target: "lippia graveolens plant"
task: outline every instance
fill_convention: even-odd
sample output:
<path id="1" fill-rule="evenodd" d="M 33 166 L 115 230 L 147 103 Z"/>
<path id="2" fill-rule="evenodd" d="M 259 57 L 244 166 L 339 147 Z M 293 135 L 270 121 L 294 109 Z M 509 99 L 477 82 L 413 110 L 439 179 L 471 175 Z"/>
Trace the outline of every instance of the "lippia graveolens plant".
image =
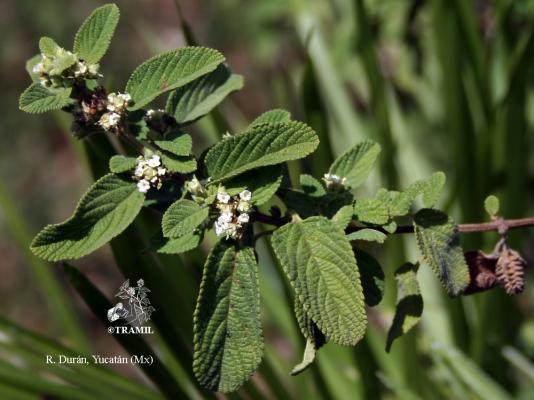
<path id="1" fill-rule="evenodd" d="M 312 363 L 320 347 L 330 342 L 354 347 L 366 332 L 366 307 L 376 306 L 383 298 L 384 274 L 377 259 L 360 249 L 362 242 L 383 243 L 390 234 L 414 233 L 423 260 L 436 274 L 451 297 L 503 286 L 510 295 L 522 291 L 524 259 L 506 243 L 507 229 L 533 223 L 530 219 L 507 221 L 498 216 L 498 200 L 491 195 L 484 204 L 492 220 L 484 224 L 458 225 L 445 213 L 435 208 L 446 177 L 439 172 L 400 191 L 381 189 L 372 197 L 358 197 L 358 187 L 365 181 L 379 155 L 380 145 L 368 140 L 357 144 L 338 157 L 321 178 L 302 174 L 297 182 L 292 182 L 285 163 L 309 156 L 320 144 L 316 133 L 305 123 L 293 120 L 286 110 L 271 110 L 257 117 L 244 131 L 226 135 L 198 158 L 192 154 L 192 139 L 185 128 L 213 110 L 228 94 L 243 87 L 243 77 L 232 73 L 219 51 L 202 47 L 187 47 L 160 54 L 141 64 L 132 74 L 123 92 L 110 92 L 98 83 L 103 74 L 98 64 L 108 48 L 120 15 L 117 6 L 109 4 L 95 10 L 77 32 L 71 52 L 45 37 L 39 41 L 40 54 L 29 60 L 27 67 L 33 82 L 20 97 L 20 108 L 31 114 L 60 109 L 73 115 L 72 133 L 81 140 L 98 135 L 122 142 L 122 153 L 109 158 L 109 173 L 97 180 L 82 197 L 71 218 L 60 224 L 46 226 L 34 239 L 30 249 L 44 260 L 59 261 L 84 257 L 122 233 L 133 221 L 144 206 L 161 214 L 161 231 L 156 253 L 180 254 L 198 247 L 209 230 L 218 238 L 206 259 L 194 319 L 194 373 L 203 387 L 224 392 L 236 390 L 258 368 L 263 350 L 258 273 L 261 266 L 254 249 L 257 238 L 270 234 L 272 248 L 294 291 L 294 313 L 306 342 L 303 360 L 292 372 L 297 375 Z M 424 307 L 417 279 L 418 262 L 403 264 L 396 272 L 398 305 L 386 346 L 388 351 L 394 340 L 415 325 Z M 464 254 L 459 242 L 461 232 L 496 230 L 502 235 L 493 253 L 471 252 Z M 151 102 L 166 94 L 166 109 L 150 109 Z M 413 221 L 411 225 L 397 226 L 399 217 Z M 424 207 L 413 213 L 418 198 Z M 279 206 L 268 207 L 275 196 Z"/>

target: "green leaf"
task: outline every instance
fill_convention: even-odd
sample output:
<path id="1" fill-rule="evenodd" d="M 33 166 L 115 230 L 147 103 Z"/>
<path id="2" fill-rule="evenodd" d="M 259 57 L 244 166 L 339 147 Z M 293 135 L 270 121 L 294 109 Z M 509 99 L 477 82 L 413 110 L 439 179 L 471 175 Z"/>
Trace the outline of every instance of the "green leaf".
<path id="1" fill-rule="evenodd" d="M 353 208 L 354 200 L 354 196 L 350 191 L 343 188 L 336 190 L 331 190 L 327 191 L 326 195 L 321 198 L 321 213 L 325 216 L 329 218 L 333 218 L 340 208 L 347 206 Z"/>
<path id="2" fill-rule="evenodd" d="M 356 219 L 365 223 L 380 225 L 385 225 L 391 222 L 391 218 L 403 216 L 409 213 L 413 198 L 407 193 L 403 193 L 395 191 L 389 191 L 385 189 L 380 189 L 374 198 L 366 199 L 358 199 L 354 205 L 354 211 Z"/>
<path id="3" fill-rule="evenodd" d="M 209 212 L 209 208 L 200 206 L 196 203 L 190 200 L 184 199 L 180 199 L 172 204 L 167 210 L 163 216 L 162 223 L 163 235 L 169 238 L 173 238 L 192 233 L 194 229 L 203 223 L 208 216 Z"/>
<path id="4" fill-rule="evenodd" d="M 91 186 L 81 199 L 72 217 L 63 223 L 45 227 L 34 239 L 31 245 L 31 249 L 35 255 L 49 261 L 55 261 L 80 258 L 90 253 L 105 244 L 118 235 L 131 223 L 139 212 L 144 202 L 144 195 L 138 191 L 134 182 L 125 180 L 115 174 L 108 174 L 101 178 Z"/>
<path id="5" fill-rule="evenodd" d="M 281 191 L 283 200 L 288 209 L 295 211 L 301 218 L 305 218 L 310 217 L 316 215 L 320 213 L 320 205 L 321 199 L 316 198 L 311 196 L 307 194 L 302 191 L 294 189 L 285 189 L 285 188 Z"/>
<path id="6" fill-rule="evenodd" d="M 304 309 L 297 296 L 296 295 L 294 302 L 294 309 L 298 324 L 301 331 L 306 340 L 306 344 L 302 361 L 293 368 L 291 375 L 295 376 L 306 370 L 314 361 L 318 350 L 326 343 L 326 339 L 324 335 L 313 321 L 309 318 Z"/>
<path id="7" fill-rule="evenodd" d="M 344 232 L 328 219 L 323 217 L 312 217 L 297 223 L 287 224 L 276 230 L 272 237 L 273 248 L 305 311 L 329 340 L 342 345 L 355 345 L 364 335 L 367 323 L 364 306 L 363 292 L 355 259 L 349 242 L 345 239 Z"/>
<path id="8" fill-rule="evenodd" d="M 346 235 L 347 240 L 352 241 L 360 240 L 367 241 L 374 241 L 380 243 L 384 243 L 387 237 L 384 233 L 377 230 L 368 228 L 363 228 L 365 229 L 360 229 L 354 232 L 352 232 Z"/>
<path id="9" fill-rule="evenodd" d="M 326 193 L 324 185 L 318 180 L 312 176 L 306 174 L 302 174 L 299 179 L 300 185 L 303 192 L 312 197 L 317 198 L 323 197 Z"/>
<path id="10" fill-rule="evenodd" d="M 50 58 L 55 57 L 57 53 L 61 48 L 52 38 L 46 37 L 42 37 L 39 42 L 39 48 L 43 56 L 50 57 Z"/>
<path id="11" fill-rule="evenodd" d="M 228 193 L 233 196 L 246 189 L 252 192 L 251 204 L 259 206 L 269 201 L 279 188 L 282 181 L 282 172 L 280 166 L 271 166 L 269 167 L 261 168 L 247 172 L 231 179 L 225 183 L 225 188 Z"/>
<path id="12" fill-rule="evenodd" d="M 378 156 L 381 150 L 380 145 L 370 140 L 366 140 L 357 144 L 335 160 L 329 170 L 329 174 L 336 175 L 342 178 L 346 178 L 346 185 L 353 189 L 361 185 L 365 180 L 371 171 Z"/>
<path id="13" fill-rule="evenodd" d="M 42 57 L 41 54 L 38 54 L 27 60 L 25 67 L 26 70 L 34 83 L 39 83 L 39 74 L 33 73 L 33 69 L 38 63 L 42 61 Z"/>
<path id="14" fill-rule="evenodd" d="M 106 4 L 94 10 L 88 18 L 83 23 L 75 35 L 73 50 L 79 58 L 90 64 L 97 63 L 105 54 L 109 46 L 119 20 L 120 12 L 118 8 L 115 4 Z"/>
<path id="15" fill-rule="evenodd" d="M 360 249 L 355 249 L 354 251 L 360 273 L 365 303 L 369 306 L 374 306 L 379 304 L 383 299 L 385 288 L 385 275 L 378 261 L 371 255 Z"/>
<path id="16" fill-rule="evenodd" d="M 176 156 L 170 153 L 162 152 L 161 157 L 163 164 L 169 171 L 177 173 L 185 174 L 193 172 L 197 169 L 197 163 L 195 158 L 191 156 Z"/>
<path id="17" fill-rule="evenodd" d="M 486 211 L 490 216 L 490 217 L 494 217 L 498 214 L 500 207 L 500 202 L 498 198 L 494 195 L 490 195 L 485 199 L 484 203 L 484 207 Z"/>
<path id="18" fill-rule="evenodd" d="M 424 207 L 428 208 L 432 208 L 436 204 L 438 200 L 446 180 L 446 177 L 444 173 L 439 171 L 435 173 L 427 179 L 417 181 L 410 185 L 406 191 L 407 194 L 412 201 L 419 195 L 422 194 L 423 203 Z"/>
<path id="19" fill-rule="evenodd" d="M 343 230 L 348 226 L 352 219 L 353 213 L 353 207 L 349 205 L 340 208 L 332 218 L 332 222 L 333 222 L 342 230 Z"/>
<path id="20" fill-rule="evenodd" d="M 354 204 L 354 214 L 356 219 L 361 222 L 372 224 L 380 225 L 388 223 L 390 219 L 389 206 L 388 202 L 384 202 L 383 200 L 376 198 L 372 198 L 370 199 L 358 199 Z"/>
<path id="21" fill-rule="evenodd" d="M 120 155 L 116 155 L 111 157 L 109 161 L 109 168 L 112 173 L 123 173 L 131 170 L 135 168 L 137 164 L 137 158 L 133 157 L 129 157 Z"/>
<path id="22" fill-rule="evenodd" d="M 150 128 L 149 128 L 145 119 L 146 115 L 145 111 L 141 110 L 136 110 L 127 114 L 127 119 L 128 129 L 129 133 L 138 139 L 142 141 L 147 140 L 150 132 Z"/>
<path id="23" fill-rule="evenodd" d="M 237 74 L 233 74 L 226 66 L 221 64 L 212 72 L 172 92 L 169 97 L 165 108 L 166 112 L 174 117 L 180 125 L 190 124 L 208 113 L 220 103 L 231 93 L 242 88 L 244 80 L 242 76 Z"/>
<path id="24" fill-rule="evenodd" d="M 73 101 L 70 98 L 71 88 L 64 88 L 56 89 L 53 91 L 49 90 L 38 83 L 32 83 L 21 95 L 19 101 L 19 108 L 23 111 L 30 113 L 43 113 L 48 111 L 60 109 L 68 105 Z"/>
<path id="25" fill-rule="evenodd" d="M 208 175 L 214 181 L 218 181 L 238 175 L 246 171 L 260 167 L 278 164 L 288 161 L 303 158 L 315 150 L 319 142 L 318 138 L 314 131 L 304 123 L 293 121 L 291 122 L 254 126 L 246 132 L 221 141 L 210 149 L 205 158 L 205 163 Z"/>
<path id="26" fill-rule="evenodd" d="M 164 243 L 158 246 L 157 251 L 158 253 L 167 254 L 180 254 L 193 249 L 199 246 L 202 241 L 204 235 L 203 231 L 196 230 L 193 232 L 187 233 L 179 237 L 166 240 Z"/>
<path id="27" fill-rule="evenodd" d="M 396 310 L 392 325 L 388 333 L 386 348 L 386 352 L 390 351 L 393 341 L 406 333 L 416 325 L 420 319 L 423 309 L 423 301 L 417 279 L 417 274 L 418 264 L 407 263 L 397 269 L 395 273 L 395 278 L 397 285 L 397 297 Z"/>
<path id="28" fill-rule="evenodd" d="M 303 372 L 312 365 L 315 359 L 318 349 L 313 339 L 306 339 L 306 344 L 303 356 L 302 361 L 293 368 L 291 372 L 291 375 L 295 376 Z"/>
<path id="29" fill-rule="evenodd" d="M 191 153 L 192 147 L 192 140 L 191 136 L 182 132 L 177 132 L 165 138 L 165 140 L 157 140 L 153 142 L 161 149 L 165 150 L 177 156 L 187 156 Z"/>
<path id="30" fill-rule="evenodd" d="M 254 120 L 251 124 L 251 126 L 265 124 L 271 124 L 283 122 L 291 122 L 291 112 L 281 109 L 274 109 L 263 113 Z"/>
<path id="31" fill-rule="evenodd" d="M 134 103 L 131 109 L 135 110 L 143 107 L 160 95 L 164 93 L 185 85 L 206 74 L 214 70 L 220 64 L 224 61 L 224 57 L 217 50 L 201 47 L 186 47 L 158 55 L 146 61 L 142 64 L 134 71 L 129 80 L 126 87 L 126 92 L 131 95 Z"/>
<path id="32" fill-rule="evenodd" d="M 468 267 L 465 260 L 463 251 L 460 245 L 460 236 L 457 228 L 452 219 L 442 212 L 434 209 L 422 209 L 414 215 L 414 227 L 416 240 L 419 248 L 425 260 L 432 268 L 450 295 L 455 296 L 459 295 L 469 285 L 470 279 Z"/>
<path id="33" fill-rule="evenodd" d="M 238 249 L 227 241 L 221 241 L 212 250 L 206 262 L 194 317 L 194 355 L 193 370 L 201 385 L 207 389 L 228 392 L 234 391 L 246 381 L 259 365 L 263 351 L 263 342 L 260 317 L 258 279 L 256 259 L 252 248 Z"/>

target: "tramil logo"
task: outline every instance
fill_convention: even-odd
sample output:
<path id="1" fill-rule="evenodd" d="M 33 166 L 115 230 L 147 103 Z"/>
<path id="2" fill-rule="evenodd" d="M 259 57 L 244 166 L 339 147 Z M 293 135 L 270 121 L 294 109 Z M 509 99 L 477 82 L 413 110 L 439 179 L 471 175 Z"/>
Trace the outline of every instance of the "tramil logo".
<path id="1" fill-rule="evenodd" d="M 122 319 L 130 326 L 112 326 L 108 327 L 108 332 L 114 334 L 149 334 L 153 333 L 151 326 L 145 326 L 155 309 L 151 304 L 148 298 L 149 289 L 144 284 L 143 279 L 139 279 L 136 286 L 130 286 L 129 280 L 126 280 L 121 286 L 118 293 L 114 296 L 123 300 L 108 310 L 107 317 L 110 322 L 118 321 Z"/>

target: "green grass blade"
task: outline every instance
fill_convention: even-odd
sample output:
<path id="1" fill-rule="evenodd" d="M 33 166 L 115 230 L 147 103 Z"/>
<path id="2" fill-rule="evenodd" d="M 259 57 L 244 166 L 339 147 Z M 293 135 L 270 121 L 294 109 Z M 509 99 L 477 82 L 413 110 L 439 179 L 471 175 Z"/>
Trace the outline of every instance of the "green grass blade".
<path id="1" fill-rule="evenodd" d="M 0 182 L 0 208 L 2 211 L 2 216 L 5 222 L 21 252 L 26 259 L 28 265 L 35 277 L 36 284 L 45 300 L 48 309 L 53 319 L 55 319 L 66 336 L 70 338 L 79 350 L 87 352 L 90 347 L 84 334 L 80 322 L 74 312 L 73 308 L 55 276 L 51 265 L 40 260 L 31 253 L 29 249 L 31 241 L 31 235 L 22 215 L 7 190 L 3 183 Z"/>

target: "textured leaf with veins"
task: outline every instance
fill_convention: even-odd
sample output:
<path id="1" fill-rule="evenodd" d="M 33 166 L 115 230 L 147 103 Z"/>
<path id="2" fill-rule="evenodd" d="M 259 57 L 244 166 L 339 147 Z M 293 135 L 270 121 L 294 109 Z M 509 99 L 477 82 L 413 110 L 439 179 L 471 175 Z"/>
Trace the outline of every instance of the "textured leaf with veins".
<path id="1" fill-rule="evenodd" d="M 80 201 L 72 217 L 63 223 L 45 227 L 34 239 L 31 245 L 31 250 L 38 256 L 49 261 L 55 261 L 79 258 L 90 253 L 105 244 L 123 231 L 132 222 L 139 212 L 143 204 L 145 196 L 137 190 L 135 183 L 124 179 L 114 174 L 107 174 L 92 185 Z"/>
<path id="2" fill-rule="evenodd" d="M 32 83 L 21 95 L 19 101 L 19 108 L 23 111 L 30 113 L 43 113 L 48 111 L 60 109 L 72 103 L 70 96 L 72 88 L 62 88 L 50 90 L 37 83 Z"/>
<path id="3" fill-rule="evenodd" d="M 423 300 L 420 291 L 419 284 L 417 280 L 417 276 L 418 264 L 407 263 L 397 269 L 395 273 L 395 278 L 397 285 L 397 297 L 396 310 L 392 325 L 388 333 L 386 348 L 386 352 L 389 352 L 392 344 L 395 339 L 405 334 L 417 324 L 422 314 L 423 308 Z"/>
<path id="4" fill-rule="evenodd" d="M 367 322 L 364 307 L 363 293 L 358 270 L 351 246 L 345 238 L 344 232 L 331 221 L 323 217 L 311 217 L 301 222 L 291 223 L 276 230 L 272 237 L 273 247 L 307 315 L 313 320 L 328 339 L 341 345 L 355 345 L 364 335 Z"/>
<path id="5" fill-rule="evenodd" d="M 170 94 L 166 104 L 165 112 L 173 116 L 180 125 L 190 124 L 210 112 L 231 93 L 243 87 L 243 77 L 237 74 L 233 74 L 226 66 L 221 64 L 215 70 L 188 84 L 174 91 Z"/>
<path id="6" fill-rule="evenodd" d="M 163 233 L 165 237 L 172 238 L 179 237 L 186 234 L 191 234 L 195 228 L 202 224 L 209 214 L 209 208 L 200 206 L 196 203 L 190 200 L 184 199 L 180 199 L 171 205 L 167 210 L 163 216 L 162 223 Z"/>
<path id="7" fill-rule="evenodd" d="M 73 49 L 79 58 L 90 64 L 97 63 L 105 54 L 109 46 L 119 20 L 120 12 L 118 8 L 115 4 L 107 4 L 94 10 L 90 16 L 85 20 L 78 31 L 75 36 Z"/>
<path id="8" fill-rule="evenodd" d="M 251 126 L 272 123 L 289 122 L 291 119 L 291 112 L 281 109 L 274 109 L 265 112 L 256 118 L 251 124 Z"/>
<path id="9" fill-rule="evenodd" d="M 194 355 L 193 370 L 201 385 L 208 389 L 224 392 L 234 391 L 246 381 L 259 365 L 263 352 L 263 341 L 260 318 L 258 280 L 256 259 L 252 248 L 238 249 L 231 242 L 221 241 L 213 248 L 206 262 L 194 317 Z"/>
<path id="10" fill-rule="evenodd" d="M 126 86 L 126 92 L 132 96 L 133 104 L 130 108 L 134 110 L 144 107 L 158 96 L 169 91 L 185 85 L 202 76 L 214 70 L 220 64 L 224 61 L 224 57 L 217 50 L 201 47 L 186 47 L 180 49 L 164 53 L 156 56 L 146 61 L 137 68 L 132 74 Z"/>
<path id="11" fill-rule="evenodd" d="M 361 185 L 365 180 L 371 171 L 378 156 L 381 150 L 380 145 L 369 140 L 366 140 L 355 145 L 335 160 L 329 170 L 329 174 L 336 175 L 342 178 L 346 178 L 346 185 L 354 189 Z"/>
<path id="12" fill-rule="evenodd" d="M 452 219 L 442 212 L 434 209 L 422 209 L 414 215 L 414 230 L 418 246 L 426 261 L 437 275 L 449 294 L 453 296 L 459 295 L 468 286 L 470 281 L 469 270 L 464 257 L 464 254 L 459 242 L 460 238 L 458 230 Z"/>
<path id="13" fill-rule="evenodd" d="M 318 145 L 319 141 L 313 129 L 301 122 L 289 122 L 254 126 L 248 131 L 221 141 L 210 149 L 205 158 L 205 163 L 208 175 L 215 182 L 235 176 L 252 169 L 281 163 L 302 158 L 314 151 Z"/>

